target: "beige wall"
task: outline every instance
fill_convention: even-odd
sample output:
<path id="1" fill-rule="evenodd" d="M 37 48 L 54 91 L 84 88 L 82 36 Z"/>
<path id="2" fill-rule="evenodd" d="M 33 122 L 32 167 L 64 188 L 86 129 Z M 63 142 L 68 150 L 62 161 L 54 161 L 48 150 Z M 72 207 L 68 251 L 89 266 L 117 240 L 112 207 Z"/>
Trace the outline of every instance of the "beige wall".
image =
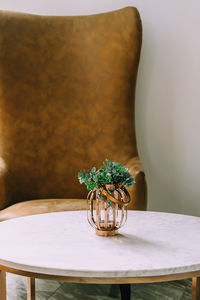
<path id="1" fill-rule="evenodd" d="M 200 7 L 200 0 L 139 0 L 133 1 L 127 0 L 62 0 L 45 1 L 39 0 L 0 0 L 0 8 L 5 9 L 23 11 L 42 14 L 61 15 L 70 15 L 96 13 L 120 8 L 128 5 L 135 6 L 139 9 L 143 22 L 144 33 L 142 55 L 137 88 L 136 117 L 137 135 L 140 155 L 146 171 L 149 189 L 149 209 L 154 210 L 200 215 L 200 107 L 200 19 L 199 15 Z"/>

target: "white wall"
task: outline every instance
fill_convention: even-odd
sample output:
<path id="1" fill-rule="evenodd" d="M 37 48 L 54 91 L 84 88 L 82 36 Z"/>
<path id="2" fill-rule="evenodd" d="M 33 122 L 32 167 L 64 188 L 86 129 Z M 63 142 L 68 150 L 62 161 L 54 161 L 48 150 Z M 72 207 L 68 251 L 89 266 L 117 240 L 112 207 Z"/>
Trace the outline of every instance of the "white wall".
<path id="1" fill-rule="evenodd" d="M 200 0 L 169 0 L 165 1 L 157 0 L 73 0 L 69 1 L 59 0 L 54 1 L 46 0 L 0 0 L 0 9 L 7 9 L 41 14 L 62 15 L 71 15 L 96 13 L 120 8 L 128 5 L 138 7 L 143 21 L 143 45 L 137 89 L 136 110 L 136 121 L 139 152 L 146 172 L 149 190 L 149 209 L 154 210 L 200 215 L 200 137 L 199 133 L 200 125 L 200 21 L 199 13 L 200 9 Z"/>

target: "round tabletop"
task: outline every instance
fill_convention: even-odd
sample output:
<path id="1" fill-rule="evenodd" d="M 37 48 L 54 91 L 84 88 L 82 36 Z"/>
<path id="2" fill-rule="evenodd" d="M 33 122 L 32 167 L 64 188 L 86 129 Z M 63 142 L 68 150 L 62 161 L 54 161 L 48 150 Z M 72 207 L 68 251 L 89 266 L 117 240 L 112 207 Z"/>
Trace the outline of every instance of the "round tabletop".
<path id="1" fill-rule="evenodd" d="M 127 223 L 119 231 L 118 235 L 111 237 L 105 237 L 97 236 L 93 228 L 87 223 L 87 211 L 75 211 L 71 212 L 60 212 L 28 216 L 5 221 L 0 224 L 0 269 L 5 268 L 30 272 L 37 274 L 44 274 L 54 276 L 81 278 L 89 278 L 87 282 L 93 282 L 95 278 L 103 279 L 120 278 L 146 278 L 154 276 L 163 276 L 177 274 L 183 274 L 193 272 L 200 272 L 200 218 L 184 215 L 164 213 L 140 211 L 128 211 L 128 216 Z"/>

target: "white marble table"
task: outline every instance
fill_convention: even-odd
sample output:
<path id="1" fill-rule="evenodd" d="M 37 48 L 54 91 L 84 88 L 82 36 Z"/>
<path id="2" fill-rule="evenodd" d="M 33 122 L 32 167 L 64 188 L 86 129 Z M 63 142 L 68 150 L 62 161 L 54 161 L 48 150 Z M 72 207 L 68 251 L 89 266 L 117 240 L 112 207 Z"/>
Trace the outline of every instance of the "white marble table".
<path id="1" fill-rule="evenodd" d="M 29 299 L 34 299 L 34 278 L 43 278 L 62 281 L 89 283 L 117 283 L 121 284 L 166 281 L 193 277 L 194 288 L 193 293 L 193 299 L 200 299 L 199 287 L 200 265 L 200 218 L 183 215 L 151 212 L 133 211 L 128 211 L 128 220 L 124 227 L 119 230 L 119 235 L 111 237 L 102 237 L 95 235 L 95 231 L 87 222 L 87 211 L 76 211 L 72 212 L 64 212 L 35 215 L 14 219 L 0 223 L 0 271 L 0 300 L 5 300 L 5 272 L 15 273 L 29 277 Z"/>

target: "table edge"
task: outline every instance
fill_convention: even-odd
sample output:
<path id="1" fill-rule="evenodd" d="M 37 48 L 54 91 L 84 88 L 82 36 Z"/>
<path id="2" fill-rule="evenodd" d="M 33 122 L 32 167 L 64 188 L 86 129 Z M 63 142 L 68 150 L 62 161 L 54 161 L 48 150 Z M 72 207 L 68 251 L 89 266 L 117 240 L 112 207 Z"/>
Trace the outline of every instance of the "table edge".
<path id="1" fill-rule="evenodd" d="M 69 276 L 51 275 L 43 273 L 32 272 L 28 271 L 24 271 L 16 268 L 12 268 L 1 265 L 0 266 L 0 270 L 7 272 L 7 273 L 11 273 L 27 277 L 31 277 L 33 278 L 50 280 L 64 282 L 80 283 L 101 284 L 118 284 L 145 283 L 162 282 L 169 281 L 186 279 L 194 277 L 200 277 L 200 271 L 196 271 L 190 272 L 180 273 L 165 275 L 158 276 L 128 277 L 93 277 Z"/>

